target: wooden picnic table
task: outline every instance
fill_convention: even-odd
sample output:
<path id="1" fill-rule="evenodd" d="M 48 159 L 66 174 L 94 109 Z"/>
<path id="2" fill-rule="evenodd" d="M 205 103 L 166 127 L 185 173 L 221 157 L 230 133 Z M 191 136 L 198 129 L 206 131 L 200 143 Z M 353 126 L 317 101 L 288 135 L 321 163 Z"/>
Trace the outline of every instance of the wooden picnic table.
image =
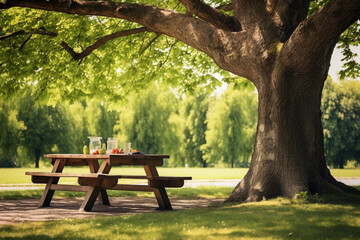
<path id="1" fill-rule="evenodd" d="M 159 176 L 156 166 L 163 166 L 163 159 L 171 157 L 168 155 L 156 155 L 152 154 L 140 155 L 110 154 L 103 155 L 79 154 L 47 154 L 43 157 L 49 158 L 53 167 L 52 172 L 26 172 L 26 175 L 32 175 L 32 183 L 45 183 L 46 187 L 40 200 L 39 207 L 45 207 L 49 206 L 55 191 L 55 190 L 68 191 L 75 191 L 86 192 L 86 195 L 81 205 L 79 210 L 84 211 L 91 211 L 96 199 L 99 197 L 104 205 L 110 205 L 109 199 L 106 190 L 147 191 L 154 192 L 160 210 L 171 210 L 172 207 L 166 191 L 164 187 L 182 187 L 184 184 L 184 180 L 191 180 L 191 177 L 165 176 Z M 110 173 L 112 166 L 124 166 L 122 165 L 133 166 L 143 166 L 146 175 L 114 175 Z M 85 174 L 81 173 L 62 173 L 65 166 L 89 166 L 90 173 Z M 147 179 L 148 183 L 140 185 L 136 184 L 118 184 L 118 179 Z M 58 184 L 60 177 L 78 177 L 78 185 Z"/>

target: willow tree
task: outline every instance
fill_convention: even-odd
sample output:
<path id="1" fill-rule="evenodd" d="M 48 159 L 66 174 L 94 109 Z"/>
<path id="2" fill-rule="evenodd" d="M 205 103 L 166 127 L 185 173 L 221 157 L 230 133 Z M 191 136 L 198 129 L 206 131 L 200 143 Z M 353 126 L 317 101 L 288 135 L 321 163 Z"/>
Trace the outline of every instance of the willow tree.
<path id="1" fill-rule="evenodd" d="M 175 61 L 182 61 L 186 54 L 182 54 L 178 60 L 174 57 L 170 61 L 162 53 L 168 51 L 168 57 L 179 51 L 193 51 L 188 49 L 172 48 L 179 41 L 208 56 L 222 69 L 235 75 L 247 78 L 256 86 L 258 93 L 258 123 L 253 155 L 248 173 L 235 188 L 228 201 L 252 201 L 279 196 L 294 197 L 298 192 L 325 193 L 360 192 L 334 180 L 327 167 L 324 156 L 324 148 L 320 106 L 322 89 L 327 75 L 333 50 L 342 33 L 360 18 L 360 0 L 340 0 L 318 1 L 324 5 L 314 11 L 309 11 L 312 0 L 233 0 L 231 4 L 223 5 L 217 8 L 213 5 L 226 2 L 218 0 L 203 2 L 199 0 L 179 0 L 176 6 L 173 1 L 133 1 L 29 0 L 2 0 L 0 4 L 1 13 L 6 23 L 2 30 L 1 42 L 7 41 L 0 63 L 3 84 L 0 90 L 7 93 L 23 89 L 30 82 L 38 87 L 40 95 L 60 96 L 68 98 L 90 95 L 97 93 L 112 99 L 130 90 L 139 88 L 156 73 L 156 66 L 174 67 L 174 71 L 167 70 L 163 78 L 179 79 L 179 84 L 193 86 L 188 80 L 180 77 L 179 73 L 196 74 L 204 68 L 213 66 L 196 59 L 183 64 L 181 70 L 176 69 Z M 126 57 L 119 49 L 134 48 L 138 43 L 144 46 L 138 51 L 141 56 L 156 41 L 168 44 L 163 50 L 156 48 L 150 64 L 139 65 L 137 60 L 127 61 L 117 70 L 110 66 Z M 113 44 L 107 54 L 101 50 L 110 40 L 127 36 L 128 44 Z M 110 29 L 106 35 L 100 36 L 101 30 L 85 26 L 89 21 Z M 83 24 L 74 29 L 74 21 L 78 21 L 80 15 L 84 15 Z M 198 85 L 206 85 L 211 80 L 204 77 Z M 160 38 L 164 35 L 177 40 L 170 42 L 169 38 Z M 122 25 L 127 27 L 121 30 L 115 27 Z M 233 10 L 230 15 L 225 11 L 229 9 Z M 135 75 L 144 73 L 141 79 Z M 151 31 L 152 35 L 140 34 Z M 86 35 L 84 31 L 89 31 L 93 34 Z M 147 41 L 144 36 L 153 36 Z M 45 10 L 35 12 L 29 9 Z M 90 39 L 97 33 L 97 39 Z M 56 93 L 55 88 L 63 89 Z M 195 72 L 191 63 L 197 67 Z M 123 19 L 117 22 L 113 19 Z"/>

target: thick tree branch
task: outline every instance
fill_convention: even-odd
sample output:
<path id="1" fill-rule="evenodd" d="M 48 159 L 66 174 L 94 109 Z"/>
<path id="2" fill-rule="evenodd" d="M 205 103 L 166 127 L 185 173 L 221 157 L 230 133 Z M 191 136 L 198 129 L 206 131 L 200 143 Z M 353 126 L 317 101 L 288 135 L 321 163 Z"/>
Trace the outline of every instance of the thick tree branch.
<path id="1" fill-rule="evenodd" d="M 319 65 L 325 57 L 330 56 L 340 35 L 352 24 L 360 18 L 360 1 L 348 0 L 332 0 L 301 23 L 299 25 L 288 40 L 284 45 L 281 52 L 281 57 L 290 57 L 288 63 L 294 65 L 301 66 L 306 63 L 310 66 L 303 66 L 304 70 L 306 69 L 310 70 L 309 67 L 319 67 Z M 295 60 L 290 58 L 299 52 L 304 53 Z"/>
<path id="2" fill-rule="evenodd" d="M 236 18 L 228 15 L 206 4 L 199 0 L 179 0 L 185 7 L 187 11 L 187 15 L 188 14 L 192 15 L 193 14 L 197 16 L 205 21 L 210 23 L 215 26 L 224 30 L 236 32 L 241 31 L 241 27 L 239 23 Z"/>
<path id="3" fill-rule="evenodd" d="M 62 0 L 24 0 L 20 1 L 14 0 L 8 0 L 0 4 L 0 9 L 7 9 L 13 7 L 26 7 L 43 10 L 61 12 L 69 14 L 105 16 L 107 17 L 125 19 L 142 25 L 151 31 L 173 37 L 205 53 L 226 70 L 234 72 L 233 67 L 229 68 L 224 59 L 228 56 L 232 55 L 233 50 L 231 46 L 230 42 L 235 41 L 242 41 L 234 37 L 237 33 L 226 31 L 201 20 L 188 15 L 169 10 L 143 4 L 115 2 L 109 1 Z"/>

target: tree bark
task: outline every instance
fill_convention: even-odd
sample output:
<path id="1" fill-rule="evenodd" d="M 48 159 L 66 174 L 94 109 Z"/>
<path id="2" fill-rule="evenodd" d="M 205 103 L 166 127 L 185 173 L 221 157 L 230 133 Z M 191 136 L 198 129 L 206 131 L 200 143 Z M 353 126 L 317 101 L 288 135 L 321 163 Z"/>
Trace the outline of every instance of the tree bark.
<path id="1" fill-rule="evenodd" d="M 34 150 L 35 156 L 35 168 L 39 168 L 39 161 L 41 154 L 41 150 L 40 149 L 36 149 Z"/>
<path id="2" fill-rule="evenodd" d="M 324 155 L 323 130 L 321 120 L 321 109 L 320 111 L 322 89 L 325 81 L 330 63 L 331 50 L 317 66 L 317 69 L 304 73 L 302 67 L 290 69 L 288 63 L 279 61 L 270 76 L 268 70 L 262 73 L 264 77 L 257 81 L 263 83 L 258 86 L 258 124 L 254 151 L 249 170 L 243 180 L 236 186 L 227 202 L 240 201 L 257 201 L 282 196 L 293 198 L 300 192 L 307 192 L 313 194 L 333 193 L 340 194 L 345 192 L 360 194 L 358 190 L 347 186 L 335 180 L 327 167 Z"/>

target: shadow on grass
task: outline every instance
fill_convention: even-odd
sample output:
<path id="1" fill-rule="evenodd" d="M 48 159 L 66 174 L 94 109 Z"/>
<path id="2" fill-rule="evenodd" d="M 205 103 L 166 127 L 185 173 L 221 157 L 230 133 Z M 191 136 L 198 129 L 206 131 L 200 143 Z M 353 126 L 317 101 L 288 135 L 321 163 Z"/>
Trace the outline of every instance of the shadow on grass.
<path id="1" fill-rule="evenodd" d="M 360 233 L 360 204 L 355 203 L 342 205 L 338 204 L 306 203 L 300 204 L 281 198 L 257 203 L 237 204 L 224 204 L 209 208 L 164 212 L 132 215 L 117 217 L 98 217 L 93 219 L 79 220 L 64 220 L 51 222 L 33 223 L 26 223 L 0 227 L 0 239 L 96 239 L 229 239 L 253 239 L 257 238 L 278 239 L 359 239 Z"/>

